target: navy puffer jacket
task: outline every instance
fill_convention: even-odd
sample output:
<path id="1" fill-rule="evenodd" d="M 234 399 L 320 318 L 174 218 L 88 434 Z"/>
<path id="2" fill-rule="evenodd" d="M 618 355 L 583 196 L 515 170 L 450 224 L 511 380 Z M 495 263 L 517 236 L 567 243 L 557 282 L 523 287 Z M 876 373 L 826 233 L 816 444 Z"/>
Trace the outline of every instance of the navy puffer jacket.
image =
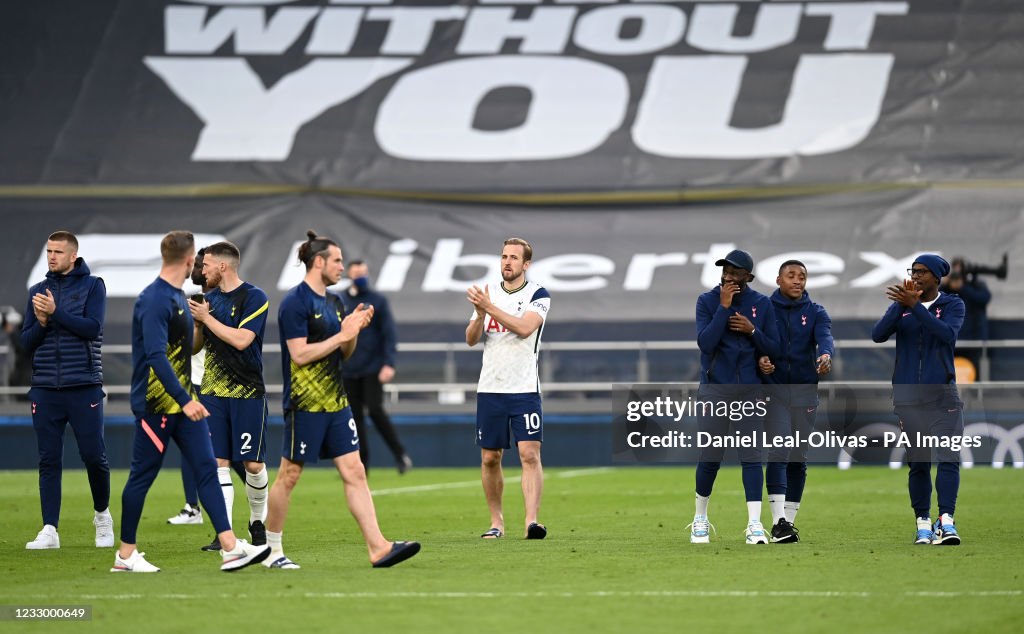
<path id="1" fill-rule="evenodd" d="M 91 275 L 88 267 L 82 258 L 78 258 L 72 270 L 66 274 L 48 272 L 44 280 L 30 288 L 25 321 L 20 335 L 26 353 L 33 355 L 32 388 L 58 389 L 103 384 L 101 349 L 106 299 L 106 290 L 102 279 Z M 37 293 L 45 294 L 48 289 L 55 299 L 56 310 L 44 328 L 35 317 L 31 299 Z"/>

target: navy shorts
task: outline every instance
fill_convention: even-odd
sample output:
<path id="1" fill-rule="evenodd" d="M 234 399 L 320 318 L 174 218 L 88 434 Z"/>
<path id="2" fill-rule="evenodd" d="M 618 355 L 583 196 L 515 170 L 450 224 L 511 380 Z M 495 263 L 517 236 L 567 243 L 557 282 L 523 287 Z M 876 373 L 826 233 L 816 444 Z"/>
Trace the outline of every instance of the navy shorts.
<path id="1" fill-rule="evenodd" d="M 282 456 L 293 462 L 316 463 L 320 459 L 332 459 L 359 449 L 359 440 L 355 422 L 349 407 L 337 412 L 309 412 L 290 410 L 285 412 L 284 442 Z"/>
<path id="2" fill-rule="evenodd" d="M 513 438 L 516 443 L 526 441 L 543 442 L 543 418 L 541 397 L 539 393 L 519 393 L 515 394 L 493 393 L 477 393 L 476 436 L 478 446 L 489 449 L 509 449 Z"/>
<path id="3" fill-rule="evenodd" d="M 214 453 L 217 458 L 235 461 L 250 461 L 262 463 L 266 461 L 267 416 L 268 411 L 266 397 L 248 398 L 233 398 L 210 395 L 201 395 L 199 399 L 211 414 L 207 419 Z"/>

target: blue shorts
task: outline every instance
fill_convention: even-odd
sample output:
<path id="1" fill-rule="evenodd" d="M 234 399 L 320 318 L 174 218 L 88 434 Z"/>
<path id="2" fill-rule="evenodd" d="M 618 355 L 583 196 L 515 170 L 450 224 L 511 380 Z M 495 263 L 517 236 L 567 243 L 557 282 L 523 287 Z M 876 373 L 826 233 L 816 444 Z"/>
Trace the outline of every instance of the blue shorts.
<path id="1" fill-rule="evenodd" d="M 203 394 L 199 399 L 211 414 L 207 419 L 214 453 L 217 458 L 234 461 L 250 461 L 262 463 L 266 461 L 267 416 L 268 411 L 266 396 L 248 399 L 223 397 Z"/>
<path id="2" fill-rule="evenodd" d="M 543 418 L 541 397 L 539 393 L 519 393 L 515 394 L 493 393 L 477 393 L 476 433 L 478 446 L 489 449 L 510 449 L 512 438 L 517 443 L 525 441 L 543 442 Z"/>
<path id="3" fill-rule="evenodd" d="M 332 459 L 359 449 L 359 440 L 354 419 L 349 407 L 337 412 L 309 412 L 290 410 L 285 412 L 285 423 L 282 456 L 293 462 L 306 463 L 316 463 L 320 459 Z"/>

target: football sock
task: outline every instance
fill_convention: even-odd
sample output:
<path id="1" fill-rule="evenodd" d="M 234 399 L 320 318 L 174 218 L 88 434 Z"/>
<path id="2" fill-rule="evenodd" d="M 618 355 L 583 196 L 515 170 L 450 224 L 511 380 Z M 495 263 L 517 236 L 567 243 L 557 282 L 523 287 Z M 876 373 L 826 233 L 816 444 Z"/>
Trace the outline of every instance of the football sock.
<path id="1" fill-rule="evenodd" d="M 748 515 L 748 522 L 756 521 L 760 522 L 760 519 L 762 507 L 762 501 L 747 501 Z"/>
<path id="2" fill-rule="evenodd" d="M 231 479 L 229 467 L 219 467 L 217 470 L 218 479 L 224 499 L 229 527 L 233 526 L 232 520 L 233 510 L 234 491 Z"/>
<path id="3" fill-rule="evenodd" d="M 283 555 L 282 534 L 281 532 L 274 532 L 266 530 L 267 542 L 271 549 L 271 554 L 274 559 Z"/>
<path id="4" fill-rule="evenodd" d="M 931 521 L 929 517 L 919 517 L 916 519 L 917 529 L 926 529 L 930 530 L 932 526 Z"/>
<path id="5" fill-rule="evenodd" d="M 947 513 L 943 513 L 940 517 L 940 522 L 943 524 L 954 524 L 954 520 L 953 516 Z"/>
<path id="6" fill-rule="evenodd" d="M 774 494 L 772 495 L 768 495 L 768 499 L 772 520 L 772 526 L 776 525 L 780 519 L 786 519 L 785 508 L 785 498 L 784 494 Z"/>
<path id="7" fill-rule="evenodd" d="M 710 496 L 702 496 L 696 493 L 696 506 L 695 515 L 707 516 Z"/>
<path id="8" fill-rule="evenodd" d="M 265 522 L 267 513 L 266 504 L 268 489 L 268 475 L 265 466 L 262 466 L 260 472 L 255 474 L 246 471 L 246 494 L 248 499 L 250 510 L 250 523 L 258 520 Z"/>
<path id="9" fill-rule="evenodd" d="M 799 510 L 800 506 L 800 502 L 786 501 L 784 505 L 785 514 L 786 518 L 791 524 L 795 524 L 795 519 Z"/>

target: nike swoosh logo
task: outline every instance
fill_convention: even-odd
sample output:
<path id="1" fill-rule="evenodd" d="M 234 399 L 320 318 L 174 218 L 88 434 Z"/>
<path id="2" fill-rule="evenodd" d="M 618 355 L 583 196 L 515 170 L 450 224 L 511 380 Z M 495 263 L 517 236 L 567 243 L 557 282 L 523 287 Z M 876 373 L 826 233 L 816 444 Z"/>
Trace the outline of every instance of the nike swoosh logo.
<path id="1" fill-rule="evenodd" d="M 314 318 L 317 319 L 321 318 L 321 314 L 314 314 Z"/>
<path id="2" fill-rule="evenodd" d="M 352 445 L 357 445 L 359 441 L 357 440 L 359 439 L 353 439 L 351 442 Z"/>
<path id="3" fill-rule="evenodd" d="M 179 316 L 180 315 L 184 313 L 184 309 L 179 309 L 178 312 Z"/>
<path id="4" fill-rule="evenodd" d="M 539 433 L 540 430 L 537 430 L 533 431 L 527 431 L 528 435 L 533 435 Z"/>
<path id="5" fill-rule="evenodd" d="M 906 312 L 901 315 L 902 317 L 906 317 L 911 315 L 911 313 L 910 312 Z"/>
<path id="6" fill-rule="evenodd" d="M 93 403 L 95 404 L 90 404 L 90 408 L 95 408 L 101 403 Z"/>

